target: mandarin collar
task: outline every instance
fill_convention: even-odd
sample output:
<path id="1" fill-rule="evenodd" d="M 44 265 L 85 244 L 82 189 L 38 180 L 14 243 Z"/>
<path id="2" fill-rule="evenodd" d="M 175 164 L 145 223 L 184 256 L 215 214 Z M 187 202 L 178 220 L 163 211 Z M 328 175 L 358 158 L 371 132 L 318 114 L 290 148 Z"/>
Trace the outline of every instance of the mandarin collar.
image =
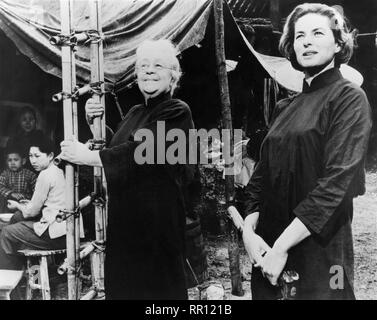
<path id="1" fill-rule="evenodd" d="M 157 105 L 163 102 L 171 99 L 171 95 L 170 92 L 166 92 L 159 95 L 159 96 L 148 99 L 144 104 L 145 107 L 149 108 L 153 108 Z"/>
<path id="2" fill-rule="evenodd" d="M 317 90 L 331 84 L 332 83 L 338 80 L 343 78 L 339 70 L 339 68 L 334 67 L 320 74 L 312 80 L 310 86 L 308 84 L 305 80 L 304 78 L 303 83 L 303 88 L 302 92 L 305 93 L 309 93 Z"/>

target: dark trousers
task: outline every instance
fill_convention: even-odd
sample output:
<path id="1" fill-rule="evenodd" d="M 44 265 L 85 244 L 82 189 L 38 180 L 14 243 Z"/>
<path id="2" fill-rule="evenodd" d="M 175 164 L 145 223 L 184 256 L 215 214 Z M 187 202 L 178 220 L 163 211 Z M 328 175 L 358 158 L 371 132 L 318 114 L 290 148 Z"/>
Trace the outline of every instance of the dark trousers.
<path id="1" fill-rule="evenodd" d="M 33 225 L 36 221 L 25 220 L 4 226 L 0 234 L 0 269 L 20 270 L 23 268 L 25 261 L 24 257 L 17 254 L 18 250 L 30 249 L 43 250 L 47 249 L 51 250 L 58 249 L 66 248 L 66 237 L 64 236 L 53 239 L 50 238 L 48 230 L 41 235 L 40 237 L 34 232 Z"/>
<path id="2" fill-rule="evenodd" d="M 23 215 L 20 211 L 16 211 L 11 218 L 9 222 L 6 222 L 0 221 L 0 233 L 1 235 L 1 230 L 6 226 L 12 224 L 14 224 L 21 221 L 31 221 L 36 222 L 40 220 L 40 216 L 37 216 L 33 218 L 29 219 L 26 220 L 23 216 Z"/>

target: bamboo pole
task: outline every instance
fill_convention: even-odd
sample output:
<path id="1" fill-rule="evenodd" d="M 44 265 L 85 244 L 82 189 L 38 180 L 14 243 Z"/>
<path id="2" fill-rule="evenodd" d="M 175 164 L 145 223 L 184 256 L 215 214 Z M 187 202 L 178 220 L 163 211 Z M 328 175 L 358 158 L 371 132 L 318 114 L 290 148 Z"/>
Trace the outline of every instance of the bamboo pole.
<path id="1" fill-rule="evenodd" d="M 90 48 L 91 70 L 91 83 L 102 82 L 100 90 L 104 91 L 103 48 L 102 41 L 91 41 Z M 96 241 L 104 243 L 106 236 L 106 202 L 94 201 L 95 211 L 95 227 Z M 97 251 L 92 254 L 92 272 L 94 285 L 97 290 L 104 291 L 104 251 Z M 95 30 L 100 34 L 102 33 L 101 16 L 101 0 L 90 1 L 90 24 L 91 30 Z M 94 192 L 106 201 L 103 169 L 99 167 L 94 167 Z M 105 140 L 105 112 L 102 118 L 98 117 L 94 118 L 93 125 L 93 137 L 94 141 Z M 94 92 L 92 97 L 96 102 L 101 103 L 105 108 L 105 99 L 104 94 L 99 94 Z"/>
<path id="2" fill-rule="evenodd" d="M 80 222 L 81 214 L 76 216 L 76 213 L 73 217 L 74 223 L 74 227 L 75 235 L 74 233 L 75 245 L 75 277 L 76 281 L 75 288 L 76 292 L 75 299 L 79 299 L 81 294 L 81 287 L 82 281 L 77 273 L 81 268 L 81 259 L 79 259 L 80 253 Z M 74 189 L 75 203 L 74 208 L 79 208 L 79 166 L 75 165 L 74 184 Z M 78 140 L 78 112 L 77 103 L 76 99 L 72 99 L 73 119 L 73 131 L 74 135 Z M 76 80 L 76 68 L 75 62 L 73 59 L 72 67 L 72 71 L 73 79 Z M 73 12 L 73 5 L 71 5 L 71 12 Z M 71 16 L 73 20 L 73 15 L 71 15 Z M 76 85 L 76 81 L 75 81 L 74 85 Z"/>
<path id="3" fill-rule="evenodd" d="M 67 258 L 69 266 L 67 274 L 68 286 L 68 300 L 78 300 L 78 284 L 76 279 L 77 263 L 77 246 L 79 247 L 79 242 L 77 245 L 76 221 L 75 215 L 71 215 L 67 220 L 67 233 L 66 237 L 67 249 Z M 75 57 L 72 47 L 63 44 L 62 49 L 62 74 L 63 92 L 72 93 L 76 85 L 75 72 Z M 77 133 L 77 119 L 74 119 L 77 114 L 77 107 L 71 98 L 63 99 L 64 134 L 64 140 L 72 140 L 72 136 Z M 66 191 L 66 210 L 72 212 L 75 210 L 77 190 L 76 184 L 77 174 L 74 166 L 67 162 L 65 165 Z M 69 35 L 72 31 L 73 5 L 73 0 L 60 0 L 61 16 L 61 31 L 63 35 Z"/>
<path id="4" fill-rule="evenodd" d="M 79 257 L 80 261 L 81 261 L 94 251 L 96 249 L 95 245 L 92 244 L 94 243 L 91 243 L 88 245 L 83 249 L 79 252 Z M 68 262 L 66 259 L 58 268 L 57 270 L 58 274 L 62 275 L 67 272 L 69 265 L 68 267 Z"/>
<path id="5" fill-rule="evenodd" d="M 233 132 L 228 83 L 225 60 L 224 35 L 223 4 L 222 0 L 214 0 L 215 39 L 216 55 L 217 69 L 219 82 L 223 127 L 223 128 L 228 130 L 228 133 Z M 230 264 L 230 268 L 232 289 L 232 295 L 243 296 L 239 257 L 238 233 L 233 224 L 229 221 L 227 225 L 228 237 L 228 252 Z M 223 137 L 224 148 L 223 152 L 226 167 L 232 165 L 231 155 L 233 154 L 233 145 L 234 143 L 232 134 L 225 134 Z M 225 175 L 225 190 L 227 207 L 229 207 L 234 199 L 234 175 Z"/>

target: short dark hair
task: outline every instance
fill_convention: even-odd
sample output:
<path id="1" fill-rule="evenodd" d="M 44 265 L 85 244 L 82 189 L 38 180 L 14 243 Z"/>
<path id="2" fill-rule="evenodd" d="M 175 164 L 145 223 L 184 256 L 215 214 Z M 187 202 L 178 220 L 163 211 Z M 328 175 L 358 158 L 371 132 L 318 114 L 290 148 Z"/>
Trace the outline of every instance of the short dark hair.
<path id="1" fill-rule="evenodd" d="M 28 113 L 32 114 L 35 120 L 37 120 L 37 116 L 36 112 L 34 108 L 30 106 L 25 106 L 21 108 L 19 112 L 19 118 L 24 114 Z"/>
<path id="2" fill-rule="evenodd" d="M 303 72 L 303 68 L 298 64 L 295 52 L 293 46 L 294 40 L 295 24 L 299 18 L 311 13 L 328 17 L 331 23 L 331 27 L 336 43 L 340 46 L 341 50 L 335 54 L 335 66 L 338 67 L 343 63 L 347 63 L 350 59 L 353 53 L 354 41 L 351 33 L 350 32 L 345 19 L 336 9 L 326 5 L 317 3 L 305 3 L 295 7 L 288 17 L 284 26 L 283 33 L 280 40 L 279 47 L 280 52 L 289 60 L 294 68 Z"/>
<path id="3" fill-rule="evenodd" d="M 55 155 L 56 153 L 55 146 L 51 139 L 48 138 L 43 136 L 44 137 L 40 137 L 32 139 L 29 150 L 30 150 L 31 147 L 38 147 L 41 152 L 44 153 L 48 154 L 52 153 Z"/>
<path id="4" fill-rule="evenodd" d="M 5 157 L 8 157 L 9 154 L 17 154 L 22 158 L 26 157 L 25 156 L 25 154 L 23 154 L 22 149 L 19 145 L 14 143 L 9 145 L 5 148 L 5 152 L 4 153 Z"/>

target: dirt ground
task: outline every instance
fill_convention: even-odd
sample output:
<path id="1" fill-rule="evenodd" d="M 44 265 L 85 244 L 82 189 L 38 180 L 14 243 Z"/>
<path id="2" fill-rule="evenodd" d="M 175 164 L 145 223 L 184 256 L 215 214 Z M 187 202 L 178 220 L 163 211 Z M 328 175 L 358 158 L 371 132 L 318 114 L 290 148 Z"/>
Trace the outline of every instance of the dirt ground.
<path id="1" fill-rule="evenodd" d="M 357 198 L 354 201 L 354 221 L 353 225 L 355 256 L 355 291 L 357 299 L 370 300 L 377 300 L 377 172 L 367 173 L 366 186 L 367 191 L 365 195 Z"/>
<path id="2" fill-rule="evenodd" d="M 366 195 L 354 199 L 354 220 L 353 224 L 355 255 L 355 291 L 357 299 L 370 300 L 377 300 L 377 192 L 377 171 L 367 173 L 366 188 Z M 250 288 L 251 266 L 245 250 L 241 245 L 241 252 L 240 259 L 244 296 L 238 297 L 231 295 L 231 288 L 228 256 L 226 242 L 224 237 L 207 236 L 205 239 L 207 253 L 208 269 L 208 279 L 204 285 L 219 284 L 224 289 L 225 293 L 224 300 L 251 300 Z M 54 270 L 50 270 L 50 279 L 52 299 L 61 300 L 67 299 L 67 289 L 66 276 L 59 276 Z M 189 299 L 194 300 L 199 300 L 199 291 L 196 287 L 189 289 Z M 89 290 L 90 283 L 84 283 L 82 290 L 83 294 Z M 38 292 L 33 299 L 42 299 Z"/>

